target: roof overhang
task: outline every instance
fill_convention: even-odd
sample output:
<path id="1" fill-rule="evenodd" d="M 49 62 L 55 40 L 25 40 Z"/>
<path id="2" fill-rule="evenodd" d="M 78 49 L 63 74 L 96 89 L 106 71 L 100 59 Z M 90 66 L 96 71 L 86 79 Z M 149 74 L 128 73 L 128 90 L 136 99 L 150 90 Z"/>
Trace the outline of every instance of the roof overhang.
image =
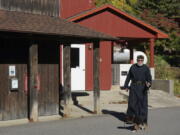
<path id="1" fill-rule="evenodd" d="M 54 36 L 79 38 L 83 38 L 91 40 L 116 40 L 118 39 L 114 37 L 100 32 L 96 32 L 96 31 L 79 25 L 72 22 L 69 22 L 63 19 L 49 16 L 26 13 L 21 12 L 13 11 L 0 10 L 0 32 L 11 32 L 15 33 L 34 34 L 47 35 Z"/>

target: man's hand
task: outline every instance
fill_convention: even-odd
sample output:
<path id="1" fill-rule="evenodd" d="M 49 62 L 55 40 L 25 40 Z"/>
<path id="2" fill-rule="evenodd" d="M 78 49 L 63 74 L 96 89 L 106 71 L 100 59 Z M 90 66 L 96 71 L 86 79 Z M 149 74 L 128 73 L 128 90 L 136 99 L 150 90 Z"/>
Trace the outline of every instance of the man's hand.
<path id="1" fill-rule="evenodd" d="M 129 90 L 128 88 L 125 89 L 127 93 Z"/>
<path id="2" fill-rule="evenodd" d="M 146 82 L 146 85 L 149 89 L 151 85 L 151 83 L 147 82 Z"/>

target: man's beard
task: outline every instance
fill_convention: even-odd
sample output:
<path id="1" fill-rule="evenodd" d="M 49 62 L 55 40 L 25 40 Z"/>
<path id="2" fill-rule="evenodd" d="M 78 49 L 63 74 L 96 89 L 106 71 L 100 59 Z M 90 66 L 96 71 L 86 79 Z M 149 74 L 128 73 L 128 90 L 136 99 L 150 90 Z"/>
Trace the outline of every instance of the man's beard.
<path id="1" fill-rule="evenodd" d="M 136 64 L 139 66 L 143 66 L 143 63 L 139 64 L 139 63 Z"/>

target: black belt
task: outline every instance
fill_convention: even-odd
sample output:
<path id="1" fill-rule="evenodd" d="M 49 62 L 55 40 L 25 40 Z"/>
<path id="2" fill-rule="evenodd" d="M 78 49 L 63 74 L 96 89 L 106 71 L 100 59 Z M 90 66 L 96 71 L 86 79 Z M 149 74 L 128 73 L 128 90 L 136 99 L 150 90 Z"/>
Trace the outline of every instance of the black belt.
<path id="1" fill-rule="evenodd" d="M 145 85 L 145 81 L 132 81 L 132 84 L 139 85 Z"/>

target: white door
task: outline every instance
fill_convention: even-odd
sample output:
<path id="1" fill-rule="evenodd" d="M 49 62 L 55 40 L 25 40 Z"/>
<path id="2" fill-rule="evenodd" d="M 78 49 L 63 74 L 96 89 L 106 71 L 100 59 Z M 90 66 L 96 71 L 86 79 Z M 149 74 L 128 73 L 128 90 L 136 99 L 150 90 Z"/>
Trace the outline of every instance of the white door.
<path id="1" fill-rule="evenodd" d="M 71 90 L 74 91 L 81 90 L 85 90 L 85 45 L 83 44 L 71 44 Z"/>

